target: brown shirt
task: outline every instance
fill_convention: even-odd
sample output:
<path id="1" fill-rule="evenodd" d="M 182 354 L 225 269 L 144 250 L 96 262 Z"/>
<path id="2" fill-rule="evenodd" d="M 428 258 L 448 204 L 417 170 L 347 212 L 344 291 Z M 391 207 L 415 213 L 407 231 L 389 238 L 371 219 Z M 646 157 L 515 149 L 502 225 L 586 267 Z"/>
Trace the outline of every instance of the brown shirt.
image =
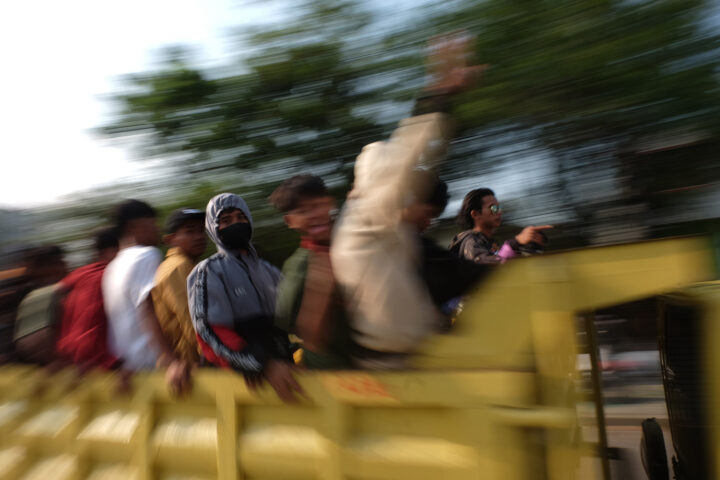
<path id="1" fill-rule="evenodd" d="M 169 250 L 165 259 L 158 268 L 156 272 L 155 285 L 152 290 L 152 298 L 157 318 L 170 347 L 179 358 L 191 362 L 198 362 L 200 357 L 200 350 L 189 312 L 187 289 L 187 278 L 195 266 L 195 262 L 183 253 L 178 247 Z"/>

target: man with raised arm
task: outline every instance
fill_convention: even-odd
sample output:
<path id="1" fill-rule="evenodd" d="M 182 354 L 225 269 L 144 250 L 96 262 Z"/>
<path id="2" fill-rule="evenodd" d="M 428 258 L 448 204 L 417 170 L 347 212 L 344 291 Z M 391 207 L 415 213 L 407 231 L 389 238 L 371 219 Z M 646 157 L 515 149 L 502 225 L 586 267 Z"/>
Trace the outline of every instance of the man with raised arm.
<path id="1" fill-rule="evenodd" d="M 449 136 L 448 118 L 445 114 L 448 96 L 460 90 L 469 83 L 476 69 L 466 67 L 467 38 L 460 34 L 455 34 L 434 43 L 430 64 L 441 67 L 417 102 L 412 117 L 402 121 L 388 141 L 366 145 L 356 160 L 354 184 L 337 225 L 330 252 L 333 269 L 350 316 L 355 363 L 362 368 L 405 368 L 408 354 L 413 352 L 428 335 L 439 330 L 442 324 L 439 314 L 420 275 L 421 247 L 416 229 L 403 220 L 403 213 L 413 200 L 411 188 L 412 172 L 418 167 L 436 167 L 443 155 Z"/>

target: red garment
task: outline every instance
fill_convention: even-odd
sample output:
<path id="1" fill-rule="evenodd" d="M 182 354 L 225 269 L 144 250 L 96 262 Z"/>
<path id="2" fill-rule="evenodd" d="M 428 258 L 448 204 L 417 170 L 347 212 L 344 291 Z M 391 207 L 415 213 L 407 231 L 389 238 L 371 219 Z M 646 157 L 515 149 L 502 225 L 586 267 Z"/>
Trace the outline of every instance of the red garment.
<path id="1" fill-rule="evenodd" d="M 107 320 L 104 308 L 102 292 L 102 276 L 107 263 L 101 262 L 96 262 L 77 269 L 64 278 L 60 283 L 62 289 L 66 290 L 67 294 L 63 302 L 63 313 L 59 329 L 58 339 L 56 345 L 56 352 L 74 364 L 86 367 L 96 366 L 108 369 L 117 364 L 117 359 L 109 352 L 107 338 Z"/>
<path id="2" fill-rule="evenodd" d="M 330 249 L 330 245 L 319 244 L 308 238 L 304 237 L 301 238 L 300 247 L 314 252 L 323 253 L 329 253 Z"/>
<path id="3" fill-rule="evenodd" d="M 248 343 L 232 329 L 227 327 L 216 325 L 211 325 L 210 327 L 224 345 L 235 351 L 240 351 Z M 217 355 L 211 347 L 206 343 L 202 339 L 198 334 L 197 339 L 200 345 L 204 357 L 210 364 L 222 367 L 223 368 L 231 368 L 229 363 L 223 358 Z"/>

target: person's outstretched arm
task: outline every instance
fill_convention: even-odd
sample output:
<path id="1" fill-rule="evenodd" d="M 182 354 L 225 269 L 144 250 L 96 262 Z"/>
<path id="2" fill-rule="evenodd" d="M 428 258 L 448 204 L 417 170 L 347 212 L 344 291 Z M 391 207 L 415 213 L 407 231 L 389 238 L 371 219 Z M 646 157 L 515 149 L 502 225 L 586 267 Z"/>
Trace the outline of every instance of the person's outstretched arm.
<path id="1" fill-rule="evenodd" d="M 450 119 L 446 113 L 449 109 L 449 98 L 472 83 L 484 67 L 467 67 L 469 37 L 456 33 L 435 38 L 430 41 L 428 60 L 428 83 L 417 99 L 411 117 L 403 120 L 387 141 L 366 145 L 356 160 L 354 184 L 348 198 L 357 199 L 362 206 L 359 210 L 372 212 L 369 216 L 375 225 L 395 227 L 399 220 L 399 215 L 407 200 L 409 178 L 412 171 L 418 167 L 436 168 L 444 157 L 452 131 Z"/>

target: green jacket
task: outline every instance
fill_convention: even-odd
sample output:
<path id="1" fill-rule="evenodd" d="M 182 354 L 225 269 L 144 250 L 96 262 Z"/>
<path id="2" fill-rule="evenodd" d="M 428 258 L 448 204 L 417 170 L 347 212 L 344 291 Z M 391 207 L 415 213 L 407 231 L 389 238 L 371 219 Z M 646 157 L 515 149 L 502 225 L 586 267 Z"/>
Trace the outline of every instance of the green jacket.
<path id="1" fill-rule="evenodd" d="M 286 261 L 283 266 L 283 279 L 279 285 L 276 300 L 276 326 L 290 333 L 295 333 L 295 325 L 302 302 L 308 266 L 310 251 L 304 248 L 298 248 Z M 306 367 L 312 369 L 345 369 L 352 368 L 350 360 L 350 339 L 348 323 L 344 310 L 337 302 L 331 313 L 334 320 L 332 333 L 325 352 L 319 353 L 303 349 L 303 362 Z"/>

